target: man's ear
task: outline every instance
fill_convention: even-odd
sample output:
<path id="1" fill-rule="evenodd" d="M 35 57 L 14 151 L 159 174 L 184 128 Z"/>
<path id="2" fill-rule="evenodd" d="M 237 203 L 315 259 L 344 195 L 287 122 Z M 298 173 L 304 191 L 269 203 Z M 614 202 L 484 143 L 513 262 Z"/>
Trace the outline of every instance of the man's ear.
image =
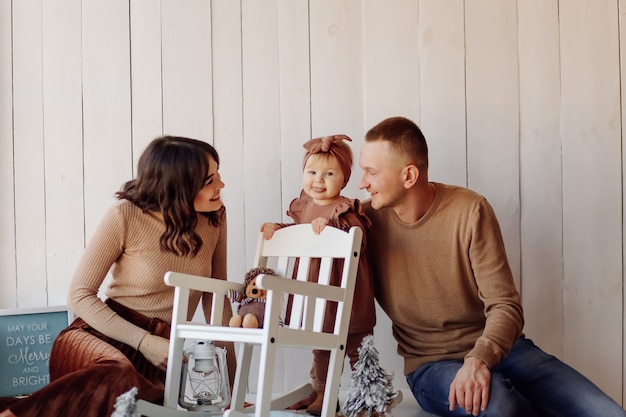
<path id="1" fill-rule="evenodd" d="M 417 166 L 413 164 L 409 164 L 404 168 L 402 173 L 403 177 L 404 186 L 406 189 L 410 188 L 416 184 L 420 174 L 420 170 Z"/>

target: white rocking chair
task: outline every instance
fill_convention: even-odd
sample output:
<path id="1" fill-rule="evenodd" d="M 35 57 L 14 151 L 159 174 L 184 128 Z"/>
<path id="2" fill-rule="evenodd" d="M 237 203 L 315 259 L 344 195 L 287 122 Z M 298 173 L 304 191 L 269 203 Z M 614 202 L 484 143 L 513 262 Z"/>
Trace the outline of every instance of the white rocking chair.
<path id="1" fill-rule="evenodd" d="M 264 417 L 270 416 L 270 410 L 282 410 L 311 393 L 313 388 L 308 384 L 272 400 L 272 389 L 277 347 L 330 350 L 330 358 L 322 412 L 323 417 L 335 416 L 346 343 L 362 237 L 361 229 L 353 226 L 348 233 L 328 226 L 319 235 L 315 235 L 310 224 L 287 226 L 277 231 L 271 240 L 265 240 L 259 233 L 254 265 L 273 268 L 279 276 L 261 275 L 257 276 L 257 286 L 267 290 L 264 323 L 261 329 L 227 327 L 221 324 L 224 299 L 228 289 L 241 290 L 241 283 L 171 272 L 165 274 L 165 283 L 176 287 L 165 390 L 164 408 L 138 400 L 137 407 L 139 412 L 149 417 L 203 415 L 198 412 L 177 410 L 183 351 L 185 339 L 197 340 L 230 341 L 238 343 L 237 367 L 230 409 L 224 411 L 223 415 L 231 417 L 247 416 Z M 213 293 L 211 324 L 200 324 L 185 321 L 190 289 Z M 255 345 L 260 346 L 260 361 L 258 365 L 258 390 L 254 407 L 244 407 L 244 403 L 251 364 L 252 350 Z M 327 302 L 337 302 L 337 310 L 333 334 L 321 332 Z M 328 285 L 334 259 L 343 259 L 341 287 Z M 280 320 L 287 295 L 294 296 L 288 323 L 283 326 Z M 317 283 L 308 282 L 311 260 L 321 258 Z M 296 279 L 291 279 L 296 258 L 298 262 Z M 308 372 L 309 366 L 302 366 L 302 372 Z"/>

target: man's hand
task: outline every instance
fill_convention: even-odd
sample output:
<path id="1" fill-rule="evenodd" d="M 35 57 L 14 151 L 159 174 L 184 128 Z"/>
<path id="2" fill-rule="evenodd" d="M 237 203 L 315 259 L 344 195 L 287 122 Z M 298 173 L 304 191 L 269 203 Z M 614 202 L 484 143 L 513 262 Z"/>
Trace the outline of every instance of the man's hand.
<path id="1" fill-rule="evenodd" d="M 263 234 L 264 239 L 266 240 L 270 240 L 276 230 L 280 229 L 280 228 L 277 224 L 268 222 L 262 224 L 260 230 Z"/>
<path id="2" fill-rule="evenodd" d="M 157 368 L 163 371 L 166 371 L 167 367 L 169 348 L 169 341 L 165 338 L 151 334 L 147 334 L 142 340 L 138 348 L 139 352 L 143 354 L 145 358 Z"/>
<path id="3" fill-rule="evenodd" d="M 463 366 L 460 368 L 451 384 L 449 393 L 450 411 L 454 410 L 457 405 L 465 409 L 468 414 L 478 415 L 480 411 L 484 411 L 488 405 L 491 374 L 486 364 L 478 358 L 474 357 L 466 357 Z"/>

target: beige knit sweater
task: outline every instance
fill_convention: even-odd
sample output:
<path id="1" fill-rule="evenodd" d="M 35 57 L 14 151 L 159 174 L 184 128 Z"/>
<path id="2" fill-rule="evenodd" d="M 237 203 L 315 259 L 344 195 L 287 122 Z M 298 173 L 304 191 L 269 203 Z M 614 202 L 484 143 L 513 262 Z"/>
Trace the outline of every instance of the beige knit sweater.
<path id="1" fill-rule="evenodd" d="M 465 188 L 436 184 L 436 194 L 433 204 L 424 216 L 414 224 L 401 223 L 391 208 L 373 210 L 369 201 L 364 203 L 364 209 L 373 224 L 368 236 L 369 253 L 375 272 L 376 299 L 392 321 L 393 334 L 398 343 L 398 353 L 405 358 L 404 374 L 410 373 L 425 363 L 449 359 L 462 359 L 466 356 L 478 357 L 492 367 L 506 356 L 515 340 L 522 334 L 523 318 L 520 296 L 515 287 L 498 223 L 492 208 L 485 198 Z"/>
<path id="2" fill-rule="evenodd" d="M 121 318 L 98 298 L 98 291 L 110 269 L 112 278 L 105 294 L 125 306 L 149 317 L 155 317 L 170 323 L 172 318 L 173 288 L 165 285 L 163 277 L 168 270 L 222 279 L 226 279 L 226 214 L 218 227 L 211 226 L 206 217 L 199 215 L 196 231 L 203 240 L 202 248 L 196 256 L 179 256 L 161 249 L 159 239 L 165 228 L 163 220 L 153 212 L 144 213 L 135 205 L 125 200 L 121 200 L 106 212 L 81 258 L 72 280 L 67 303 L 72 311 L 97 330 L 106 335 L 129 345 L 136 349 L 147 332 Z M 201 297 L 206 317 L 210 312 L 210 297 L 202 297 L 202 293 L 192 293 L 190 304 L 192 315 Z M 225 323 L 232 314 L 230 303 L 225 304 Z"/>

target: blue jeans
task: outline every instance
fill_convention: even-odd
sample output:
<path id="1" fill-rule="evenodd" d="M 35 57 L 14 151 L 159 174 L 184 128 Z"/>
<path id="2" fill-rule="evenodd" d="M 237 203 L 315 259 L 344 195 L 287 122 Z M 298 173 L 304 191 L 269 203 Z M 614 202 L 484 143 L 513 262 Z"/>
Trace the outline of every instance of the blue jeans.
<path id="1" fill-rule="evenodd" d="M 585 377 L 569 366 L 535 346 L 530 339 L 520 338 L 513 346 L 508 356 L 492 369 L 490 393 L 487 409 L 478 415 L 482 417 L 490 416 L 505 417 L 564 417 L 626 417 L 626 411 Z M 453 411 L 449 411 L 449 387 L 463 361 L 441 361 L 423 365 L 407 376 L 408 384 L 421 407 L 425 410 L 441 416 L 468 416 L 467 412 L 459 406 Z"/>

